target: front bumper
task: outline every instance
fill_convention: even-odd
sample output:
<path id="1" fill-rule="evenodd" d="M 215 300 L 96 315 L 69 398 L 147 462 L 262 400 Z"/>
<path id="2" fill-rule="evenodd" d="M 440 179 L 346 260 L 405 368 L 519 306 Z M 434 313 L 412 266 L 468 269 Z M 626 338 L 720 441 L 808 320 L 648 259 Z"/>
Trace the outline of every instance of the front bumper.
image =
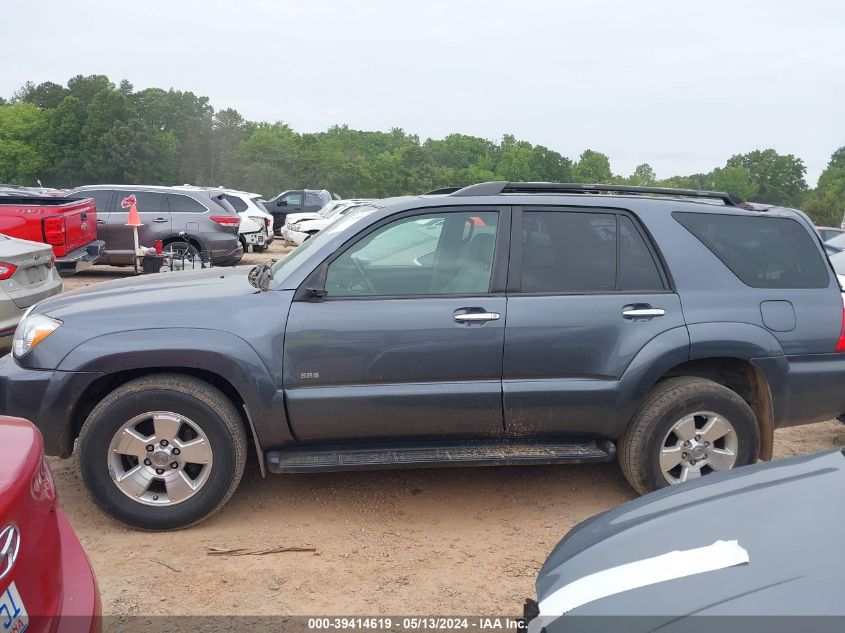
<path id="1" fill-rule="evenodd" d="M 67 254 L 66 256 L 56 260 L 56 267 L 61 274 L 69 275 L 89 267 L 96 263 L 103 251 L 105 244 L 103 240 L 95 240 L 82 247 Z"/>
<path id="2" fill-rule="evenodd" d="M 0 358 L 0 414 L 30 419 L 41 432 L 44 440 L 44 451 L 47 455 L 69 457 L 73 451 L 74 431 L 74 410 L 85 389 L 103 374 L 92 372 L 75 372 L 27 369 L 20 366 L 10 354 Z"/>
<path id="3" fill-rule="evenodd" d="M 281 236 L 288 245 L 298 246 L 302 244 L 308 236 L 308 234 L 303 232 L 294 231 L 284 226 L 281 231 Z"/>

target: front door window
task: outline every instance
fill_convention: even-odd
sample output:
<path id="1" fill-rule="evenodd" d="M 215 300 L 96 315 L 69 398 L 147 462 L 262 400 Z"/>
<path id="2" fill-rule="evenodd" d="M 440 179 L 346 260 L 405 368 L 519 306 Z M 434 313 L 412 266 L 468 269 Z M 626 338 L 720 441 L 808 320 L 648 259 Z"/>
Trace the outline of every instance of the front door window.
<path id="1" fill-rule="evenodd" d="M 475 295 L 489 293 L 498 219 L 498 213 L 494 211 L 463 211 L 429 214 L 401 219 L 380 228 L 348 249 L 329 265 L 326 278 L 327 297 Z"/>

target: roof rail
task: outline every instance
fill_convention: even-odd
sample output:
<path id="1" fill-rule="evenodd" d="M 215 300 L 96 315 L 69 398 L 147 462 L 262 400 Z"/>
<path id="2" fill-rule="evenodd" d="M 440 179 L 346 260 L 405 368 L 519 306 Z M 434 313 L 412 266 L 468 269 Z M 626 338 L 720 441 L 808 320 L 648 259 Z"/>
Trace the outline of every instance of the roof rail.
<path id="1" fill-rule="evenodd" d="M 454 193 L 462 189 L 462 187 L 454 186 L 448 186 L 450 187 L 445 187 L 430 191 L 421 195 L 445 195 Z"/>
<path id="2" fill-rule="evenodd" d="M 456 197 L 485 196 L 499 195 L 504 193 L 591 194 L 606 194 L 613 193 L 635 195 L 659 195 L 671 197 L 677 197 L 718 200 L 727 206 L 739 206 L 743 204 L 742 200 L 728 193 L 721 192 L 625 185 L 566 183 L 493 181 L 475 184 L 461 189 L 451 194 Z"/>

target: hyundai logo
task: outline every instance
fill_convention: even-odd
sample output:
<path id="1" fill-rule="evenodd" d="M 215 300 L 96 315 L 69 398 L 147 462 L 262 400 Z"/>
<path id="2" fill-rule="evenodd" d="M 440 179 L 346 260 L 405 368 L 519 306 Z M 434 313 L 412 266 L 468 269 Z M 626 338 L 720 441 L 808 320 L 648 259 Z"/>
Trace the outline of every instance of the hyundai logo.
<path id="1" fill-rule="evenodd" d="M 2 580 L 10 573 L 19 553 L 20 543 L 20 535 L 16 525 L 7 525 L 0 533 L 0 580 Z"/>

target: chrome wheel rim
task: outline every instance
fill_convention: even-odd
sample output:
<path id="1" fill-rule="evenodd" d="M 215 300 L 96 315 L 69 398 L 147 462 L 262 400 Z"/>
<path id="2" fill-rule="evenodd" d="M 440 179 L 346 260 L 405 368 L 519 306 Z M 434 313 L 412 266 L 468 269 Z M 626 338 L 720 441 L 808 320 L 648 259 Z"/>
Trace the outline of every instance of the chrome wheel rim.
<path id="1" fill-rule="evenodd" d="M 133 417 L 120 427 L 111 440 L 108 457 L 109 474 L 119 490 L 134 501 L 147 505 L 169 506 L 184 502 L 198 493 L 208 480 L 213 465 L 213 456 L 209 440 L 200 427 L 190 419 L 174 412 L 154 411 Z"/>
<path id="2" fill-rule="evenodd" d="M 684 416 L 674 424 L 664 438 L 659 458 L 661 471 L 665 479 L 671 484 L 681 483 L 714 472 L 720 472 L 732 469 L 736 462 L 738 447 L 738 436 L 733 426 L 724 416 L 708 411 L 699 411 Z"/>

